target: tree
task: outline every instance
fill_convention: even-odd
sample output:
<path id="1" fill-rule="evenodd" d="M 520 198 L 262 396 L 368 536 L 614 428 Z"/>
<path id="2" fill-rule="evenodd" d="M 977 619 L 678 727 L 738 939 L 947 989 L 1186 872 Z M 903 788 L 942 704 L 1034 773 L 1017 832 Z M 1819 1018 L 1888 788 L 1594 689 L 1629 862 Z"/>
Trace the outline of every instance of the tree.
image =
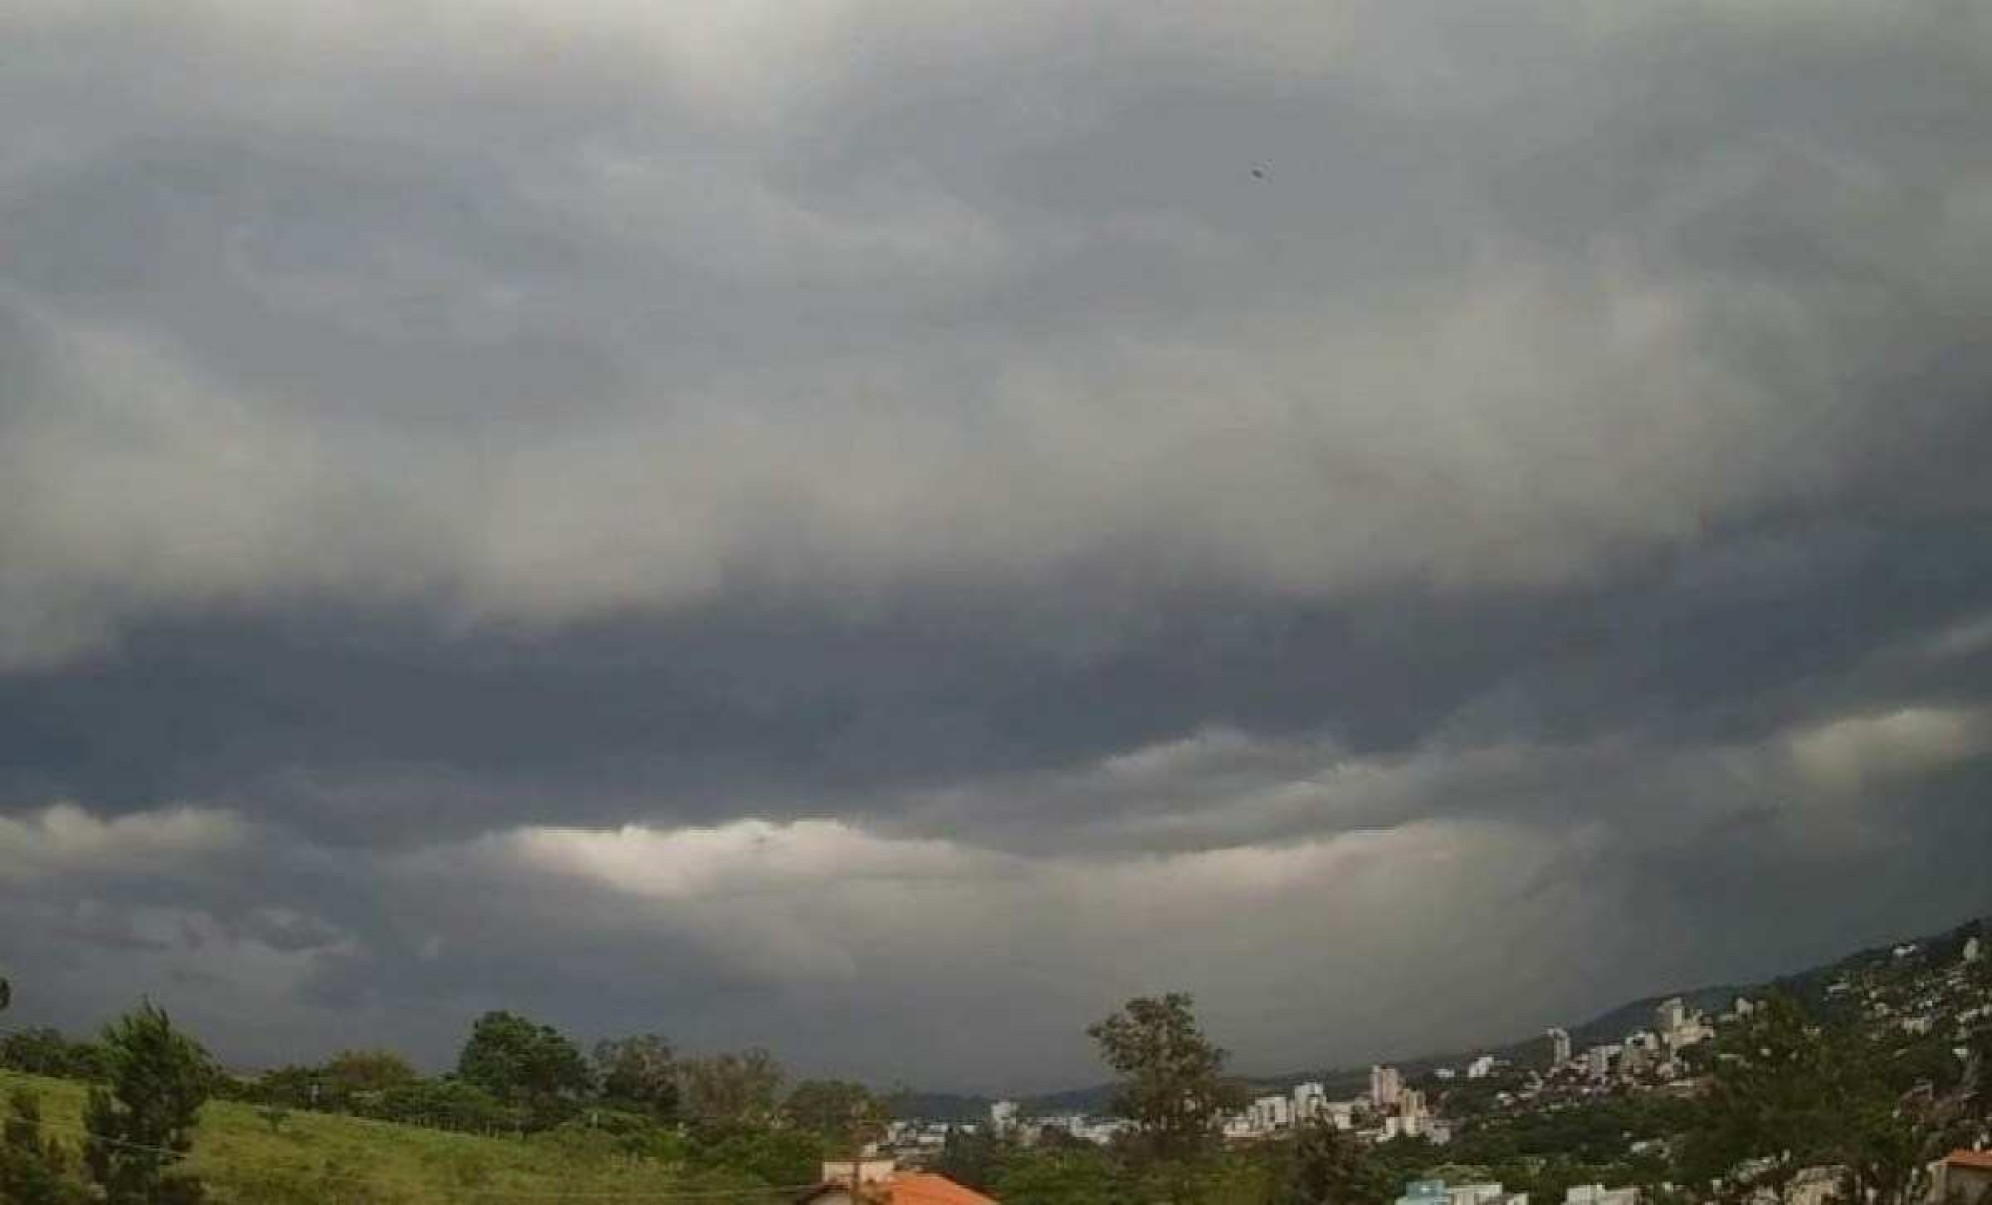
<path id="1" fill-rule="evenodd" d="M 98 1078 L 101 1060 L 95 1047 L 91 1043 L 69 1041 L 56 1029 L 49 1027 L 34 1027 L 14 1032 L 0 1039 L 0 1064 L 28 1073 L 46 1076 L 85 1079 Z"/>
<path id="2" fill-rule="evenodd" d="M 57 1142 L 42 1138 L 39 1099 L 26 1089 L 16 1088 L 9 1096 L 8 1113 L 0 1139 L 0 1200 L 13 1205 L 79 1205 L 88 1198 L 85 1188 L 73 1173 L 71 1157 Z"/>
<path id="3" fill-rule="evenodd" d="M 1135 998 L 1087 1031 L 1099 1047 L 1102 1059 L 1123 1078 L 1115 1094 L 1115 1108 L 1136 1124 L 1145 1156 L 1170 1161 L 1198 1156 L 1212 1148 L 1222 1113 L 1237 1102 L 1238 1094 L 1220 1078 L 1228 1053 L 1205 1038 L 1194 1017 L 1192 996 L 1172 992 L 1160 998 Z"/>
<path id="4" fill-rule="evenodd" d="M 997 1134 L 988 1127 L 965 1128 L 949 1127 L 935 1170 L 950 1179 L 977 1191 L 990 1192 L 1007 1162 L 1017 1151 L 1010 1138 Z"/>
<path id="5" fill-rule="evenodd" d="M 1302 1124 L 1291 1145 L 1282 1198 L 1293 1205 L 1379 1205 L 1390 1196 L 1380 1175 L 1352 1134 L 1337 1128 L 1329 1118 L 1318 1116 Z"/>
<path id="6" fill-rule="evenodd" d="M 1019 1151 L 1001 1167 L 993 1193 L 999 1200 L 1027 1205 L 1125 1205 L 1133 1199 L 1125 1172 L 1104 1152 L 1094 1148 L 1063 1148 Z"/>
<path id="7" fill-rule="evenodd" d="M 600 1041 L 594 1049 L 594 1061 L 604 1096 L 613 1101 L 641 1107 L 662 1120 L 671 1120 L 678 1114 L 680 1102 L 679 1069 L 675 1053 L 670 1043 L 658 1034 L 643 1034 L 616 1040 Z"/>
<path id="8" fill-rule="evenodd" d="M 85 1157 L 92 1177 L 102 1189 L 109 1205 L 185 1205 L 202 1199 L 201 1184 L 175 1167 L 189 1154 L 200 1110 L 210 1094 L 215 1069 L 207 1053 L 196 1041 L 174 1029 L 166 1013 L 148 1001 L 105 1029 L 103 1044 L 110 1086 L 92 1086 L 83 1120 L 89 1135 Z"/>
<path id="9" fill-rule="evenodd" d="M 755 1048 L 686 1061 L 681 1065 L 685 1111 L 696 1125 L 764 1125 L 773 1117 L 780 1087 L 786 1075 L 766 1049 Z"/>
<path id="10" fill-rule="evenodd" d="M 1815 1025 L 1794 999 L 1776 993 L 1718 1052 L 1700 1123 L 1690 1134 L 1683 1158 L 1684 1176 L 1692 1182 L 1718 1181 L 1725 1201 L 1749 1200 L 1761 1191 L 1782 1200 L 1799 1170 L 1811 1166 L 1843 1167 L 1848 1198 L 1883 1205 L 1897 1205 L 1920 1198 L 1924 1168 L 1941 1136 L 1941 1115 L 1902 1090 L 1900 1062 L 1855 1025 Z"/>
<path id="11" fill-rule="evenodd" d="M 561 1106 L 591 1088 L 590 1070 L 575 1043 L 552 1027 L 509 1012 L 493 1010 L 478 1018 L 458 1057 L 458 1077 L 498 1099 L 525 1108 L 530 1123 L 537 1127 L 555 1124 L 566 1110 Z"/>
<path id="12" fill-rule="evenodd" d="M 402 1055 L 382 1049 L 341 1050 L 323 1066 L 321 1077 L 327 1091 L 342 1103 L 363 1095 L 381 1094 L 414 1084 L 421 1076 Z"/>
<path id="13" fill-rule="evenodd" d="M 861 1084 L 839 1080 L 806 1080 L 797 1084 L 782 1106 L 782 1114 L 793 1127 L 820 1135 L 834 1150 L 876 1139 L 883 1133 L 888 1117 L 884 1104 Z"/>

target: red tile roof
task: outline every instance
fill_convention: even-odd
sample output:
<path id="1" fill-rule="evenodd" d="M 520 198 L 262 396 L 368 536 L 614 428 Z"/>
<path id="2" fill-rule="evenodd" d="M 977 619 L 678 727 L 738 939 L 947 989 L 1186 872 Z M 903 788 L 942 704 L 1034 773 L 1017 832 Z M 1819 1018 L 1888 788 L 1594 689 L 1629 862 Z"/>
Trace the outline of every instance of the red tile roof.
<path id="1" fill-rule="evenodd" d="M 1985 1170 L 1992 1170 L 1992 1151 L 1956 1150 L 1945 1158 L 1944 1162 L 1949 1165 Z"/>
<path id="2" fill-rule="evenodd" d="M 882 1205 L 1001 1205 L 996 1200 L 967 1188 L 941 1176 L 927 1173 L 896 1172 L 886 1184 L 868 1184 L 865 1200 L 878 1202 Z M 843 1185 L 825 1184 L 811 1191 L 800 1199 L 799 1205 L 807 1205 L 821 1197 L 844 1191 Z"/>
<path id="3" fill-rule="evenodd" d="M 994 1199 L 960 1185 L 942 1176 L 924 1173 L 898 1173 L 891 1180 L 890 1205 L 1000 1205 Z"/>

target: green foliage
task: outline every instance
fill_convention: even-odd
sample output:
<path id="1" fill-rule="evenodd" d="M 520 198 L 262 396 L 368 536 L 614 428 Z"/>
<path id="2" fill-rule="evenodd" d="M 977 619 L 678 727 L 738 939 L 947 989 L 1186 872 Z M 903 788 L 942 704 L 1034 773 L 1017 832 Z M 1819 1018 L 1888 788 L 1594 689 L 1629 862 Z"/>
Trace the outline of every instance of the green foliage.
<path id="1" fill-rule="evenodd" d="M 321 1075 L 325 1088 L 336 1102 L 348 1102 L 371 1095 L 376 1096 L 412 1086 L 422 1078 L 413 1066 L 399 1054 L 381 1049 L 343 1051 L 335 1055 L 324 1065 Z"/>
<path id="2" fill-rule="evenodd" d="M 478 1017 L 458 1059 L 458 1077 L 495 1098 L 523 1109 L 522 1120 L 528 1128 L 548 1128 L 573 1114 L 572 1100 L 591 1089 L 592 1079 L 587 1063 L 574 1043 L 554 1028 L 506 1011 L 493 1011 Z"/>
<path id="3" fill-rule="evenodd" d="M 694 1125 L 720 1126 L 765 1125 L 775 1116 L 777 1100 L 785 1073 L 766 1049 L 755 1048 L 682 1062 L 683 1109 Z"/>
<path id="4" fill-rule="evenodd" d="M 1281 1163 L 1274 1154 L 1261 1151 L 1214 1152 L 1185 1159 L 1148 1159 L 1132 1165 L 1099 1148 L 1082 1144 L 1045 1146 L 1008 1151 L 990 1192 L 1007 1205 L 1286 1205 Z"/>
<path id="5" fill-rule="evenodd" d="M 1136 998 L 1088 1030 L 1104 1060 L 1122 1079 L 1115 1096 L 1115 1108 L 1138 1126 L 1140 1155 L 1159 1161 L 1192 1158 L 1214 1147 L 1221 1113 L 1239 1102 L 1239 1094 L 1221 1078 L 1228 1053 L 1205 1037 L 1194 1016 L 1192 996 L 1172 992 L 1160 998 Z"/>
<path id="6" fill-rule="evenodd" d="M 70 1041 L 54 1028 L 40 1027 L 13 1032 L 0 1040 L 0 1066 L 30 1074 L 89 1080 L 101 1077 L 103 1071 L 102 1051 L 92 1043 Z"/>
<path id="7" fill-rule="evenodd" d="M 1060 1149 L 1043 1151 L 1020 1152 L 1006 1160 L 993 1185 L 993 1195 L 1008 1205 L 1123 1205 L 1129 1198 L 1128 1178 L 1123 1168 L 1105 1152 L 1094 1149 Z"/>
<path id="8" fill-rule="evenodd" d="M 1781 1196 L 1800 1169 L 1810 1166 L 1844 1166 L 1851 1199 L 1894 1205 L 1920 1197 L 1921 1166 L 1935 1155 L 1942 1133 L 1926 1109 L 1903 1096 L 1905 1068 L 1886 1045 L 1855 1027 L 1815 1025 L 1795 1000 L 1780 994 L 1723 1043 L 1714 1066 L 1713 1084 L 1682 1153 L 1682 1174 L 1691 1184 L 1720 1180 L 1723 1200 L 1744 1200 L 1762 1189 Z"/>
<path id="9" fill-rule="evenodd" d="M 827 1152 L 821 1139 L 814 1134 L 739 1123 L 704 1123 L 694 1128 L 690 1158 L 694 1165 L 705 1170 L 730 1172 L 754 1178 L 770 1184 L 791 1185 L 815 1181 Z"/>
<path id="10" fill-rule="evenodd" d="M 985 1193 L 992 1192 L 1007 1160 L 1015 1155 L 1015 1144 L 985 1128 L 970 1130 L 950 1128 L 940 1156 L 935 1165 L 936 1172 L 960 1184 Z"/>
<path id="11" fill-rule="evenodd" d="M 193 1132 L 216 1075 L 208 1054 L 196 1041 L 174 1029 L 165 1013 L 148 1001 L 105 1029 L 103 1042 L 109 1085 L 91 1088 L 83 1121 L 89 1134 L 85 1158 L 91 1174 L 111 1205 L 184 1205 L 202 1200 L 201 1184 L 178 1167 L 192 1149 Z"/>
<path id="12" fill-rule="evenodd" d="M 184 1165 L 204 1182 L 211 1205 L 464 1205 L 468 1202 L 529 1201 L 576 1193 L 581 1200 L 654 1199 L 682 1192 L 697 1201 L 717 1192 L 738 1205 L 780 1205 L 794 1194 L 757 1195 L 770 1183 L 796 1184 L 816 1178 L 815 1151 L 800 1165 L 790 1149 L 745 1145 L 739 1161 L 787 1173 L 777 1182 L 728 1167 L 697 1163 L 689 1141 L 661 1128 L 644 1114 L 589 1109 L 578 1122 L 521 1140 L 511 1128 L 493 1138 L 296 1109 L 279 1132 L 272 1132 L 254 1104 L 212 1100 L 203 1108 L 192 1154 Z M 79 1127 L 88 1089 L 71 1081 L 5 1076 L 8 1082 L 27 1082 L 41 1095 L 50 1128 L 58 1133 Z M 457 1081 L 423 1081 L 486 1098 Z M 598 1134 L 575 1134 L 592 1126 Z"/>
<path id="13" fill-rule="evenodd" d="M 1285 1153 L 1282 1181 L 1282 1199 L 1292 1205 L 1380 1205 L 1394 1196 L 1383 1172 L 1354 1135 L 1338 1129 L 1326 1118 L 1316 1118 L 1301 1126 Z"/>
<path id="14" fill-rule="evenodd" d="M 13 1205 L 79 1205 L 88 1199 L 87 1190 L 77 1174 L 76 1163 L 68 1151 L 52 1139 L 43 1139 L 39 1097 L 26 1089 L 16 1087 L 9 1095 L 7 1116 L 0 1137 L 0 1201 Z"/>
<path id="15" fill-rule="evenodd" d="M 672 1045 L 660 1035 L 646 1034 L 599 1042 L 594 1049 L 594 1061 L 603 1095 L 609 1100 L 645 1109 L 660 1119 L 673 1119 L 678 1115 L 680 1103 L 679 1069 Z"/>
<path id="16" fill-rule="evenodd" d="M 838 1080 L 806 1080 L 797 1084 L 782 1105 L 781 1114 L 789 1125 L 817 1135 L 834 1148 L 875 1140 L 882 1134 L 888 1116 L 886 1106 L 861 1084 Z"/>

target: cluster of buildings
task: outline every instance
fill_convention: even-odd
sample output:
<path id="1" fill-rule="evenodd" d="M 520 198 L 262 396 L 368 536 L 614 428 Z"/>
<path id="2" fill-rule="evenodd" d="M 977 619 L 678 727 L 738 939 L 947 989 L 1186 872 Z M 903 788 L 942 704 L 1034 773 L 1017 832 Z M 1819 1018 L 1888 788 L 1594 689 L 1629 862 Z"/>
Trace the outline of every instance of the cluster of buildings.
<path id="1" fill-rule="evenodd" d="M 1402 1137 L 1425 1138 L 1441 1144 L 1451 1140 L 1450 1128 L 1435 1115 L 1423 1091 L 1410 1087 L 1399 1070 L 1388 1066 L 1372 1067 L 1369 1093 L 1350 1100 L 1330 1100 L 1323 1083 L 1310 1081 L 1295 1086 L 1290 1092 L 1261 1095 L 1245 1109 L 1223 1120 L 1223 1134 L 1228 1141 L 1247 1142 L 1276 1137 L 1317 1119 L 1376 1143 Z"/>
<path id="2" fill-rule="evenodd" d="M 1713 1019 L 1690 1007 L 1682 997 L 1672 997 L 1656 1007 L 1652 1026 L 1628 1033 L 1620 1042 L 1591 1045 L 1579 1054 L 1571 1052 L 1569 1035 L 1561 1030 L 1548 1031 L 1553 1052 L 1548 1076 L 1577 1080 L 1596 1085 L 1669 1082 L 1687 1075 L 1686 1051 L 1715 1037 L 1718 1025 L 1749 1017 L 1757 1005 L 1745 998 L 1737 998 L 1730 1010 Z"/>
<path id="3" fill-rule="evenodd" d="M 1131 1129 L 1134 1123 L 1124 1118 L 1070 1112 L 1026 1116 L 1017 1102 L 1010 1100 L 997 1100 L 990 1105 L 988 1125 L 991 1132 L 1000 1137 L 1014 1138 L 1025 1145 L 1034 1145 L 1050 1134 L 1073 1140 L 1104 1146 Z M 972 1124 L 962 1128 L 973 1131 L 976 1127 Z"/>
<path id="4" fill-rule="evenodd" d="M 1953 1042 L 1953 1053 L 1961 1060 L 1968 1058 L 1971 1037 L 1992 1023 L 1992 972 L 1986 965 L 1987 951 L 1980 936 L 1966 938 L 1956 959 L 1914 943 L 1894 947 L 1887 960 L 1845 973 L 1827 986 L 1827 997 L 1857 1010 L 1871 1026 L 1898 1028 L 1904 1035 L 1937 1037 Z"/>
<path id="5" fill-rule="evenodd" d="M 1515 1069 L 1493 1054 L 1481 1054 L 1458 1068 L 1437 1068 L 1415 1085 L 1395 1066 L 1373 1066 L 1367 1092 L 1352 1099 L 1330 1099 L 1324 1083 L 1311 1081 L 1258 1097 L 1221 1123 L 1226 1141 L 1247 1143 L 1281 1137 L 1318 1118 L 1373 1143 L 1409 1138 L 1448 1143 L 1453 1130 L 1423 1089 L 1455 1095 L 1450 1082 L 1495 1080 L 1481 1096 L 1501 1108 L 1542 1106 L 1545 1102 L 1629 1090 L 1692 1091 L 1697 1066 L 1707 1061 L 1693 1053 L 1727 1026 L 1749 1019 L 1760 1006 L 1741 996 L 1720 1014 L 1708 1015 L 1680 996 L 1659 1002 L 1647 1024 L 1614 1041 L 1577 1048 L 1567 1029 L 1546 1030 L 1547 1064 Z M 1984 941 L 1975 936 L 1937 951 L 1913 943 L 1899 946 L 1841 975 L 1825 988 L 1828 996 L 1874 1023 L 1954 1042 L 1959 1059 L 1969 1054 L 1964 1042 L 1992 1024 L 1992 968 Z M 991 1106 L 987 1125 L 994 1133 L 1032 1144 L 1050 1134 L 1105 1146 L 1132 1127 L 1127 1119 L 1072 1113 L 1026 1117 L 1015 1101 L 997 1101 Z M 1497 1183 L 1448 1186 L 1439 1180 L 1412 1183 L 1397 1205 L 1529 1205 L 1525 1194 L 1506 1194 Z M 980 1128 L 939 1123 L 896 1123 L 888 1142 L 902 1158 L 918 1161 L 940 1152 L 952 1130 Z M 1636 1188 L 1573 1187 L 1560 1205 L 1640 1205 Z M 1967 1151 L 1949 1174 L 1959 1184 L 1992 1174 L 1985 1157 Z M 1817 1169 L 1823 1186 L 1833 1169 Z"/>

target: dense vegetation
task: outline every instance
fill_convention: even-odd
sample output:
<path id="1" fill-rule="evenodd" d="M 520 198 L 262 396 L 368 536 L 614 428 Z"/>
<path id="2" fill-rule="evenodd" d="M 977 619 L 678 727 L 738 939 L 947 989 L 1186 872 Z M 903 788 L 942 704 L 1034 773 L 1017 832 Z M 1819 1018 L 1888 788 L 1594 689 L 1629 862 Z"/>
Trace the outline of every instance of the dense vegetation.
<path id="1" fill-rule="evenodd" d="M 711 1203 L 787 1201 L 817 1178 L 823 1157 L 874 1133 L 887 1110 L 866 1088 L 837 1081 L 804 1081 L 785 1091 L 785 1071 L 763 1050 L 682 1059 L 656 1034 L 600 1043 L 589 1058 L 555 1028 L 503 1011 L 477 1018 L 449 1075 L 427 1077 L 390 1050 L 345 1051 L 318 1065 L 286 1066 L 246 1080 L 228 1075 L 160 1010 L 147 1002 L 86 1043 L 47 1029 L 12 1030 L 0 1038 L 0 1087 L 9 1093 L 0 1145 L 0 1203 L 7 1205 L 197 1205 L 412 1205 L 445 1200 L 652 1199 L 691 1194 Z"/>
<path id="2" fill-rule="evenodd" d="M 881 1134 L 889 1104 L 860 1084 L 825 1079 L 789 1085 L 782 1068 L 762 1049 L 687 1059 L 655 1033 L 599 1043 L 587 1054 L 557 1029 L 507 1011 L 476 1018 L 448 1075 L 426 1076 L 392 1051 L 359 1050 L 241 1080 L 226 1074 L 160 1010 L 145 1003 L 88 1043 L 42 1028 L 0 1036 L 0 1201 L 8 1205 L 415 1205 L 454 1200 L 617 1199 L 783 1202 L 818 1175 L 820 1160 Z M 1703 1078 L 1686 1092 L 1636 1090 L 1521 1104 L 1509 1081 L 1457 1086 L 1445 1103 L 1459 1130 L 1449 1146 L 1405 1139 L 1374 1146 L 1320 1122 L 1263 1144 L 1226 1146 L 1219 1124 L 1242 1094 L 1184 995 L 1136 999 L 1088 1030 L 1118 1081 L 1114 1109 L 1133 1124 L 1111 1147 L 1092 1146 L 1050 1129 L 1036 1136 L 955 1130 L 937 1170 L 1017 1205 L 1385 1205 L 1413 1177 L 1496 1181 L 1552 1205 L 1574 1184 L 1641 1185 L 1651 1203 L 1729 1205 L 1782 1196 L 1805 1168 L 1831 1168 L 1842 1199 L 1897 1205 L 1923 1200 L 1926 1164 L 1947 1149 L 1992 1138 L 1992 1010 L 1969 1036 L 1883 1022 L 1809 982 L 1803 996 L 1778 994 L 1699 1057 Z M 1912 967 L 1869 964 L 1860 983 L 1869 1000 L 1926 994 Z M 1992 964 L 1980 964 L 1952 987 L 1992 1002 Z"/>

